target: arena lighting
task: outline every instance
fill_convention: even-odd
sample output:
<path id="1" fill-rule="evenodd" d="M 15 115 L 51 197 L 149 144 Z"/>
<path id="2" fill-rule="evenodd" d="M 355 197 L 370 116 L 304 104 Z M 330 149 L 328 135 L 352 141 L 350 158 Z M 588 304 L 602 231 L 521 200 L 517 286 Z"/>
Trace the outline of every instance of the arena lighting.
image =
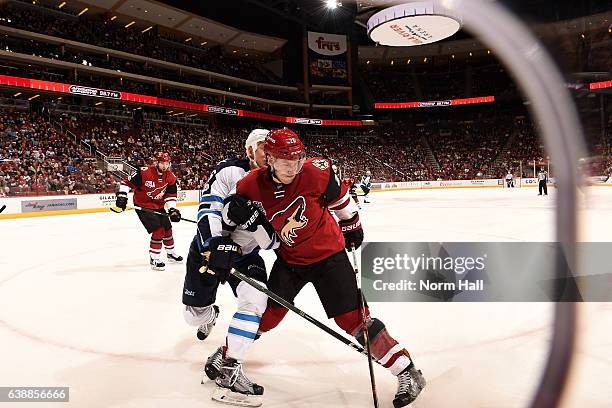
<path id="1" fill-rule="evenodd" d="M 98 106 L 104 103 L 102 102 L 98 102 L 94 105 L 96 106 Z"/>
<path id="2" fill-rule="evenodd" d="M 84 9 L 79 12 L 77 16 L 80 16 L 87 12 L 89 9 L 90 8 L 86 7 Z"/>
<path id="3" fill-rule="evenodd" d="M 336 9 L 336 8 L 341 6 L 342 4 L 339 2 L 335 0 L 326 0 L 325 3 L 326 3 L 326 7 L 330 9 Z"/>
<path id="4" fill-rule="evenodd" d="M 64 2 L 63 2 L 60 4 L 58 6 L 59 9 L 63 8 L 66 4 L 65 0 Z"/>
<path id="5" fill-rule="evenodd" d="M 404 3 L 389 7 L 375 13 L 367 20 L 367 35 L 376 43 L 389 46 L 416 46 L 434 43 L 453 35 L 462 27 L 462 19 L 458 12 L 446 6 L 446 2 L 433 0 L 425 1 L 406 0 Z"/>
<path id="6" fill-rule="evenodd" d="M 23 92 L 18 92 L 14 94 L 13 97 L 17 97 L 21 95 L 22 93 Z"/>
<path id="7" fill-rule="evenodd" d="M 192 37 L 190 37 L 186 39 L 185 42 L 190 42 L 192 39 Z"/>
<path id="8" fill-rule="evenodd" d="M 39 97 L 40 95 L 41 94 L 37 94 L 33 96 L 27 99 L 30 101 Z"/>
<path id="9" fill-rule="evenodd" d="M 134 24 L 135 24 L 135 21 L 134 20 L 124 26 L 124 28 L 128 28 Z"/>
<path id="10" fill-rule="evenodd" d="M 111 17 L 110 21 L 114 21 L 117 17 L 117 15 L 113 15 L 115 16 Z"/>
<path id="11" fill-rule="evenodd" d="M 141 33 L 145 33 L 153 28 L 153 26 L 150 26 L 145 29 L 141 31 Z"/>

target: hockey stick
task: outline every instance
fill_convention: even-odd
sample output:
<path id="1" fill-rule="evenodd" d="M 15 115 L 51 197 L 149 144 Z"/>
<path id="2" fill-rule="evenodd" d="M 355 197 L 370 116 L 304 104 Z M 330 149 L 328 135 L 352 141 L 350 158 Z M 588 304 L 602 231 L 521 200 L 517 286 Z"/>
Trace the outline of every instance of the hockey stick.
<path id="1" fill-rule="evenodd" d="M 138 206 L 132 206 L 134 207 L 129 207 L 125 209 L 132 209 L 139 210 L 145 212 L 156 214 L 169 217 L 169 214 L 156 211 Z M 184 218 L 181 215 L 181 221 L 198 224 L 197 223 L 197 221 L 192 220 Z M 126 210 L 117 210 L 111 206 L 110 210 L 115 213 L 120 213 Z"/>
<path id="2" fill-rule="evenodd" d="M 232 268 L 230 273 L 242 281 L 243 281 L 259 291 L 265 294 L 280 305 L 294 312 L 328 334 L 360 353 L 367 356 L 367 352 L 359 345 L 347 339 L 298 308 L 284 299 L 268 289 L 264 287 L 257 281 Z"/>
<path id="3" fill-rule="evenodd" d="M 362 322 L 364 338 L 368 359 L 369 374 L 370 376 L 372 393 L 374 408 L 378 408 L 378 399 L 377 395 L 375 377 L 373 369 L 372 359 L 368 326 L 365 311 L 365 298 L 361 289 L 361 284 L 358 290 L 359 301 L 359 306 Z M 360 273 L 359 272 L 356 254 L 356 249 L 354 244 L 352 244 L 353 267 L 356 275 Z"/>
<path id="4" fill-rule="evenodd" d="M 2 212 L 6 209 L 6 205 L 2 205 L 2 207 L 0 207 L 0 214 Z"/>

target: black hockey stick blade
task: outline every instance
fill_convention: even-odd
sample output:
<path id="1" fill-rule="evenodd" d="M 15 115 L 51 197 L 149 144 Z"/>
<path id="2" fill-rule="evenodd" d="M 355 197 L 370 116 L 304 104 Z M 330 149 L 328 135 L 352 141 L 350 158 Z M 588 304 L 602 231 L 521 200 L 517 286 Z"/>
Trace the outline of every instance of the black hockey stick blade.
<path id="1" fill-rule="evenodd" d="M 0 207 L 0 213 L 1 213 L 6 209 L 6 205 L 2 205 L 2 207 Z"/>

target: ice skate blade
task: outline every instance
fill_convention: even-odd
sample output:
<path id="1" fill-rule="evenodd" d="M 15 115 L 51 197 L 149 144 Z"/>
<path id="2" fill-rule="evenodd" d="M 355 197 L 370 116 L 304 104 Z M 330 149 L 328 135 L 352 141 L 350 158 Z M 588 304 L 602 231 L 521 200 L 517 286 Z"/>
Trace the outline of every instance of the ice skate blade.
<path id="1" fill-rule="evenodd" d="M 183 262 L 183 260 L 176 260 L 172 258 L 167 258 L 167 260 L 169 263 L 182 264 Z"/>
<path id="2" fill-rule="evenodd" d="M 212 400 L 225 404 L 236 406 L 247 407 L 262 407 L 262 401 L 261 396 L 249 395 L 233 392 L 230 390 L 225 388 L 217 387 L 212 395 Z"/>
<path id="3" fill-rule="evenodd" d="M 151 270 L 158 271 L 164 271 L 165 269 L 165 267 L 161 267 L 151 266 Z"/>

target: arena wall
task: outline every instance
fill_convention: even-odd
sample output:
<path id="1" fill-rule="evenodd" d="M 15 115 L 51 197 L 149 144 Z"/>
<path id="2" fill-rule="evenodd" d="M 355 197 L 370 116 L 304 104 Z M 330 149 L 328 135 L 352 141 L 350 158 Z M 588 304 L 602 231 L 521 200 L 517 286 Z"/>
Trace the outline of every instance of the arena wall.
<path id="1" fill-rule="evenodd" d="M 0 205 L 6 205 L 6 209 L 0 214 L 0 219 L 20 218 L 59 215 L 90 213 L 106 211 L 115 204 L 115 193 L 105 194 L 61 195 L 30 197 L 6 197 L 0 198 Z M 372 192 L 378 192 L 409 190 L 434 189 L 471 188 L 503 188 L 504 179 L 480 179 L 476 180 L 448 180 L 372 183 Z M 178 206 L 185 206 L 196 205 L 199 200 L 199 190 L 181 190 L 178 194 Z M 607 178 L 598 177 L 589 179 L 590 186 L 612 187 L 612 183 L 607 182 Z M 521 187 L 538 187 L 538 180 L 534 178 L 522 178 Z M 132 194 L 130 194 L 128 205 L 132 206 Z M 549 186 L 554 186 L 554 179 L 549 180 Z"/>
<path id="2" fill-rule="evenodd" d="M 59 215 L 91 213 L 109 211 L 109 208 L 114 206 L 115 202 L 115 193 L 102 194 L 62 195 L 27 197 L 8 197 L 0 198 L 0 205 L 6 205 L 6 209 L 0 214 L 0 219 L 19 218 Z M 181 206 L 196 205 L 199 200 L 199 194 L 198 190 L 180 190 L 177 196 L 177 205 Z M 129 205 L 131 207 L 133 194 L 129 194 Z"/>

